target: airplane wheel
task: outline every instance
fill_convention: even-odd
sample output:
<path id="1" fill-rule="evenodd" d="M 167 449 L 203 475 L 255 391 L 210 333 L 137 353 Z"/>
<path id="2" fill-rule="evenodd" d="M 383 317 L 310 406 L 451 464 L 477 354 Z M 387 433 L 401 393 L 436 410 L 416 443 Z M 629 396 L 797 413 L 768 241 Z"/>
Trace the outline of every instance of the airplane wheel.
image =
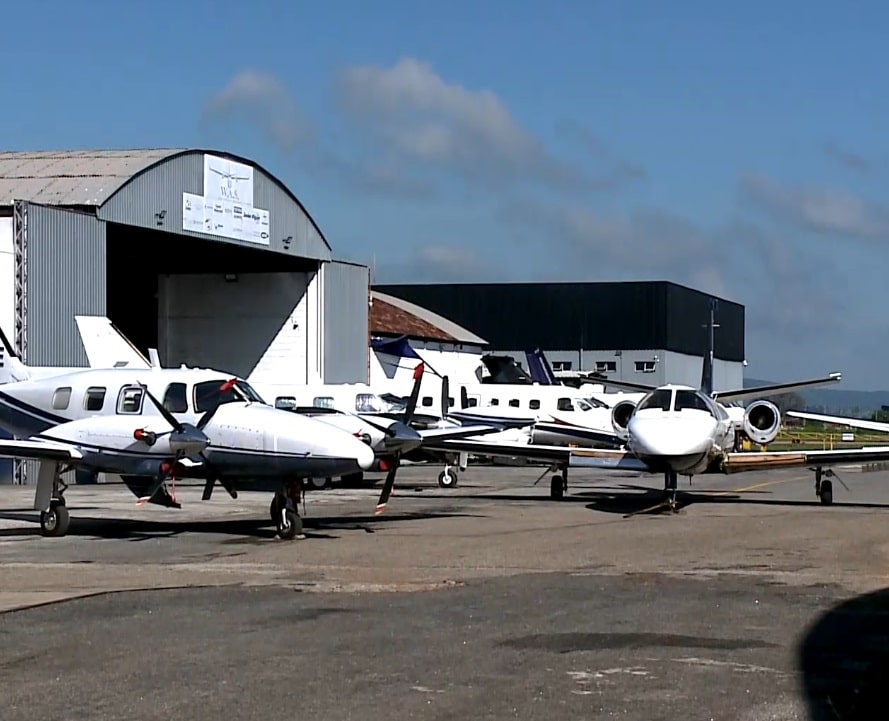
<path id="1" fill-rule="evenodd" d="M 564 481 L 561 475 L 554 475 L 551 480 L 551 498 L 554 500 L 562 500 L 564 493 Z"/>
<path id="2" fill-rule="evenodd" d="M 288 509 L 285 512 L 283 520 L 279 517 L 277 521 L 277 531 L 280 538 L 284 540 L 291 540 L 297 535 L 302 533 L 303 527 L 302 520 L 296 512 Z"/>
<path id="3" fill-rule="evenodd" d="M 68 529 L 70 519 L 68 511 L 64 504 L 57 501 L 53 501 L 49 510 L 40 514 L 41 535 L 48 537 L 60 537 L 65 535 Z"/>
<path id="4" fill-rule="evenodd" d="M 332 477 L 320 478 L 316 478 L 314 477 L 309 480 L 310 485 L 313 490 L 322 490 L 326 489 L 330 487 L 332 482 Z"/>
<path id="5" fill-rule="evenodd" d="M 822 481 L 820 492 L 820 498 L 822 505 L 831 505 L 833 500 L 832 483 L 830 480 Z"/>
<path id="6" fill-rule="evenodd" d="M 441 488 L 453 488 L 457 486 L 458 478 L 456 471 L 451 469 L 441 471 L 438 477 L 438 483 Z"/>

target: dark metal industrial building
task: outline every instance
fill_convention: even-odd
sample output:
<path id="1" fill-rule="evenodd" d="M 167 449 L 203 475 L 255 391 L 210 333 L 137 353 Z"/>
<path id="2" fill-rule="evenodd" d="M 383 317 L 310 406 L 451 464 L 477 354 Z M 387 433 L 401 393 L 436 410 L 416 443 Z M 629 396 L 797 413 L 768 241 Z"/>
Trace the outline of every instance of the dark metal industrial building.
<path id="1" fill-rule="evenodd" d="M 189 149 L 0 152 L 0 322 L 27 364 L 37 366 L 88 366 L 74 315 L 105 315 L 142 350 L 156 346 L 163 364 L 211 367 L 245 376 L 284 373 L 294 382 L 367 382 L 368 267 L 334 260 L 326 237 L 293 192 L 258 164 L 230 153 Z"/>
<path id="2" fill-rule="evenodd" d="M 597 371 L 615 379 L 656 384 L 671 382 L 698 385 L 707 339 L 705 328 L 712 296 L 672 282 L 658 281 L 650 282 L 602 282 L 382 285 L 374 289 L 416 303 L 471 329 L 488 340 L 495 351 L 516 355 L 517 361 L 525 350 L 541 347 L 557 371 Z M 715 339 L 715 381 L 717 388 L 743 386 L 745 306 L 719 298 Z"/>

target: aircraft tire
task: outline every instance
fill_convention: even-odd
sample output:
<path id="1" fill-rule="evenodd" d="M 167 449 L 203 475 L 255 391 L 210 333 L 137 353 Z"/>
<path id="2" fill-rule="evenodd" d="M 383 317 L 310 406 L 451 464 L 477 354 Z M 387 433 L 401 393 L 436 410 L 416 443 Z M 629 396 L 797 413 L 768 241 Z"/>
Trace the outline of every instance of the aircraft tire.
<path id="1" fill-rule="evenodd" d="M 552 500 L 561 500 L 564 495 L 564 478 L 560 475 L 554 475 L 551 480 L 551 487 L 550 492 Z"/>
<path id="2" fill-rule="evenodd" d="M 42 535 L 46 537 L 60 537 L 66 534 L 69 526 L 70 518 L 68 511 L 64 504 L 57 501 L 53 501 L 49 510 L 40 514 L 40 523 Z"/>
<path id="3" fill-rule="evenodd" d="M 827 506 L 832 505 L 833 499 L 832 481 L 827 480 L 822 482 L 820 492 L 820 499 L 822 504 Z"/>
<path id="4" fill-rule="evenodd" d="M 284 540 L 291 540 L 297 535 L 301 534 L 303 529 L 302 519 L 295 511 L 288 509 L 285 512 L 285 519 L 279 519 L 277 523 L 277 531 L 280 538 Z"/>
<path id="5" fill-rule="evenodd" d="M 458 482 L 458 476 L 456 471 L 452 469 L 448 469 L 447 471 L 443 470 L 438 477 L 438 485 L 442 488 L 453 488 L 457 486 Z"/>
<path id="6" fill-rule="evenodd" d="M 332 477 L 319 478 L 313 477 L 308 480 L 310 485 L 313 490 L 324 490 L 330 487 L 332 483 Z"/>

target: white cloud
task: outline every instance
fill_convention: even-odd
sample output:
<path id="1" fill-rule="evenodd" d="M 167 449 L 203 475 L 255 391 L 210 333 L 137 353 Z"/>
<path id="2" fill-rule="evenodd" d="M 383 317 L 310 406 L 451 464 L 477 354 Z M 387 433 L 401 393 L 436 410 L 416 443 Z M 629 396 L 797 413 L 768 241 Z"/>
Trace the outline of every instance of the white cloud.
<path id="1" fill-rule="evenodd" d="M 542 140 L 525 128 L 516 120 L 502 101 L 491 90 L 472 90 L 458 84 L 447 82 L 428 65 L 412 58 L 403 58 L 391 67 L 359 66 L 346 69 L 339 78 L 338 89 L 343 108 L 354 118 L 356 126 L 370 132 L 376 142 L 382 142 L 406 158 L 458 172 L 463 178 L 499 183 L 516 181 L 539 183 L 560 188 L 582 187 L 591 182 L 582 167 L 556 158 Z"/>
<path id="2" fill-rule="evenodd" d="M 209 120 L 236 117 L 242 118 L 256 125 L 277 145 L 286 152 L 291 152 L 300 144 L 312 138 L 313 133 L 311 124 L 294 97 L 274 76 L 251 69 L 245 69 L 236 74 L 224 87 L 213 95 L 205 106 L 204 119 Z"/>
<path id="3" fill-rule="evenodd" d="M 748 198 L 774 216 L 817 233 L 828 234 L 873 240 L 889 238 L 889 208 L 875 203 L 870 203 L 851 193 L 814 186 L 786 187 L 763 175 L 749 174 L 742 179 L 742 189 Z"/>

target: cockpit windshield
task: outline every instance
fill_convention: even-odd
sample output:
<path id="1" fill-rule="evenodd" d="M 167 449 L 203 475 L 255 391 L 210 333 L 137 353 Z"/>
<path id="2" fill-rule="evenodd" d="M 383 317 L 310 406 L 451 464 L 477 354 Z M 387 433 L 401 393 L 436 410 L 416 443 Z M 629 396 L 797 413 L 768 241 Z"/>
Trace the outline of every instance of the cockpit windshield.
<path id="1" fill-rule="evenodd" d="M 706 412 L 712 414 L 712 410 L 700 393 L 692 390 L 682 389 L 676 389 L 674 408 L 677 411 L 690 410 L 697 410 Z"/>
<path id="2" fill-rule="evenodd" d="M 247 382 L 242 380 L 221 378 L 221 379 L 199 383 L 194 385 L 194 407 L 196 412 L 201 413 L 206 412 L 226 403 L 237 402 L 248 400 L 252 402 L 266 403 Z"/>
<path id="3" fill-rule="evenodd" d="M 658 389 L 653 391 L 647 396 L 640 401 L 636 408 L 637 411 L 648 409 L 659 409 L 665 411 L 670 411 L 673 393 L 672 389 Z"/>
<path id="4" fill-rule="evenodd" d="M 585 407 L 581 407 L 581 410 L 588 410 L 594 408 L 609 408 L 608 404 L 605 403 L 594 397 L 588 397 L 583 399 L 582 403 L 585 403 Z"/>

